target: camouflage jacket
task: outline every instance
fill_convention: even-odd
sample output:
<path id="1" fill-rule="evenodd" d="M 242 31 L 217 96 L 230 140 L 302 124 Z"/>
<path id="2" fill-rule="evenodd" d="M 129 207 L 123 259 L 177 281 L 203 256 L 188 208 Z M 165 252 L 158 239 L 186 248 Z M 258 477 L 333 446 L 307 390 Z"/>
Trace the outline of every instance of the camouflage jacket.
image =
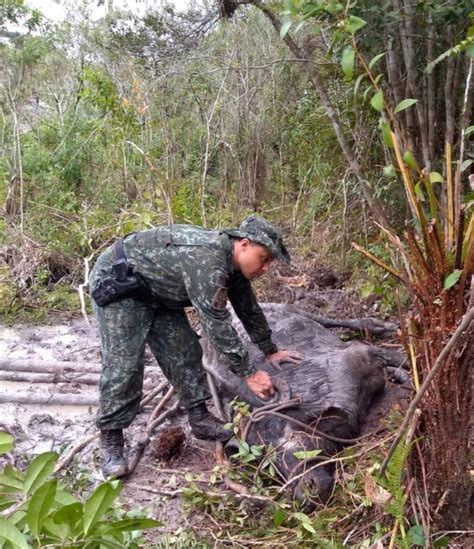
<path id="1" fill-rule="evenodd" d="M 197 312 L 205 332 L 218 352 L 234 373 L 246 377 L 257 370 L 250 362 L 242 343 L 231 323 L 231 316 L 226 307 L 228 298 L 251 340 L 267 355 L 278 351 L 271 338 L 271 332 L 263 312 L 258 304 L 249 281 L 238 271 L 234 270 L 232 259 L 232 240 L 227 234 L 187 225 L 168 225 L 130 235 L 124 239 L 124 248 L 127 259 L 134 271 L 143 277 L 157 302 L 171 308 L 193 306 Z"/>

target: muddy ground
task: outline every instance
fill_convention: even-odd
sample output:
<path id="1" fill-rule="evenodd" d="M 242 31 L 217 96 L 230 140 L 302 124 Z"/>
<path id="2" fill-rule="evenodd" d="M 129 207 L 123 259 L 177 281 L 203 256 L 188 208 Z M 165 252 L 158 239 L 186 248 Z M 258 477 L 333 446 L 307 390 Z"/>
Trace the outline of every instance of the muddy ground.
<path id="1" fill-rule="evenodd" d="M 66 382 L 44 383 L 21 381 L 1 381 L 2 391 L 8 394 L 8 401 L 0 404 L 0 429 L 10 432 L 16 439 L 16 448 L 8 458 L 18 466 L 24 464 L 26 456 L 52 450 L 61 453 L 72 444 L 95 433 L 94 421 L 96 406 L 91 403 L 84 405 L 31 404 L 15 402 L 15 395 L 21 393 L 49 395 L 62 394 L 89 396 L 92 401 L 97 398 L 97 388 L 93 385 L 85 385 L 77 378 Z M 126 505 L 131 509 L 147 506 L 153 516 L 163 522 L 168 532 L 190 525 L 198 525 L 201 517 L 185 512 L 181 498 L 173 496 L 173 492 L 187 484 L 186 472 L 206 481 L 215 465 L 214 444 L 195 440 L 190 433 L 183 413 L 166 422 L 156 430 L 155 439 L 167 426 L 180 424 L 187 436 L 177 454 L 166 462 L 157 458 L 156 443 L 152 441 L 134 472 L 126 481 L 122 495 Z M 32 326 L 0 327 L 0 356 L 15 359 L 27 359 L 31 364 L 44 363 L 52 360 L 91 365 L 100 361 L 99 342 L 92 318 L 90 325 L 82 317 L 65 323 L 45 326 Z M 351 318 L 377 315 L 377 301 L 357 300 L 343 289 L 343 278 L 328 270 L 322 272 L 316 271 L 299 277 L 291 272 L 275 272 L 258 290 L 260 298 L 275 301 L 291 302 L 302 309 L 334 318 Z M 78 485 L 102 482 L 99 460 L 98 443 L 96 438 L 77 456 L 67 470 Z M 371 430 L 401 400 L 406 400 L 407 393 L 390 384 L 385 395 L 371 413 L 364 430 Z M 137 418 L 126 434 L 129 449 L 134 446 L 143 430 L 152 407 L 148 406 Z M 148 355 L 146 371 L 149 388 L 157 385 L 163 378 L 152 357 Z"/>

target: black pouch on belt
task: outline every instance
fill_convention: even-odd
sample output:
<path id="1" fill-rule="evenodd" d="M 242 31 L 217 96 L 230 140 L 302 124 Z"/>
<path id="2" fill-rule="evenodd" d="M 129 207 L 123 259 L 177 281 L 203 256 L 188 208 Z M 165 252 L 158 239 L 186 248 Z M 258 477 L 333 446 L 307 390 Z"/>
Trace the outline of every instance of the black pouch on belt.
<path id="1" fill-rule="evenodd" d="M 90 293 L 96 304 L 102 307 L 114 301 L 127 297 L 134 297 L 143 298 L 150 292 L 139 276 L 133 273 L 132 269 L 128 264 L 123 247 L 123 239 L 119 239 L 114 246 L 114 250 L 116 261 L 113 263 L 111 273 L 100 280 L 95 289 Z"/>

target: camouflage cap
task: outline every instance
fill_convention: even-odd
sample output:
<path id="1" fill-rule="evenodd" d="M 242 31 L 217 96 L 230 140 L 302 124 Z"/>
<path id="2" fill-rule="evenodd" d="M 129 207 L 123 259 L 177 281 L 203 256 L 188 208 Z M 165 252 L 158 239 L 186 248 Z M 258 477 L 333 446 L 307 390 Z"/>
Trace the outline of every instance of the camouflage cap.
<path id="1" fill-rule="evenodd" d="M 254 242 L 264 246 L 279 260 L 289 263 L 291 259 L 289 254 L 283 243 L 282 236 L 278 229 L 273 225 L 264 219 L 258 216 L 252 215 L 244 220 L 238 229 L 230 229 L 224 230 L 225 233 L 238 238 L 247 238 Z"/>

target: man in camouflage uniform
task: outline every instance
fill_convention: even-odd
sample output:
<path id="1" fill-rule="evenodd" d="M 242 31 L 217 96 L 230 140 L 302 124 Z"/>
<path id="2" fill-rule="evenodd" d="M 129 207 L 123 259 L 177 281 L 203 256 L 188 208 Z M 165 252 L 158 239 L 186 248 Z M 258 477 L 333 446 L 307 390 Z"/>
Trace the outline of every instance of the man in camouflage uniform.
<path id="1" fill-rule="evenodd" d="M 256 370 L 231 323 L 231 318 L 226 306 L 228 299 L 252 340 L 272 363 L 297 362 L 301 357 L 297 352 L 278 349 L 272 341 L 270 328 L 251 288 L 250 281 L 266 273 L 274 259 L 290 262 L 290 258 L 277 229 L 267 221 L 252 215 L 237 229 L 216 231 L 185 225 L 167 225 L 129 235 L 108 249 L 100 256 L 91 273 L 90 286 L 94 310 L 101 338 L 103 367 L 100 383 L 100 408 L 96 422 L 101 432 L 102 469 L 106 477 L 126 475 L 127 468 L 123 453 L 123 429 L 128 427 L 138 412 L 143 386 L 145 344 L 149 346 L 164 374 L 176 390 L 181 404 L 187 411 L 193 435 L 208 440 L 227 440 L 233 434 L 208 411 L 205 403 L 210 397 L 202 362 L 202 352 L 198 337 L 188 323 L 184 307 L 193 306 L 198 313 L 203 329 L 223 361 L 235 373 L 245 378 L 249 387 L 261 398 L 266 398 L 274 393 L 270 378 L 266 372 Z M 120 277 L 116 274 L 117 264 L 122 270 Z"/>

